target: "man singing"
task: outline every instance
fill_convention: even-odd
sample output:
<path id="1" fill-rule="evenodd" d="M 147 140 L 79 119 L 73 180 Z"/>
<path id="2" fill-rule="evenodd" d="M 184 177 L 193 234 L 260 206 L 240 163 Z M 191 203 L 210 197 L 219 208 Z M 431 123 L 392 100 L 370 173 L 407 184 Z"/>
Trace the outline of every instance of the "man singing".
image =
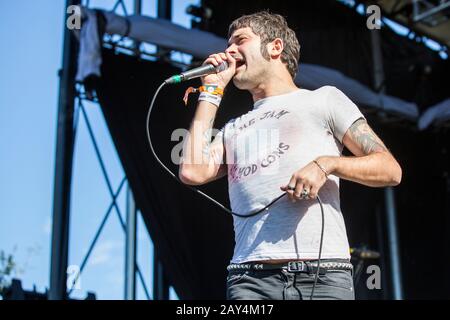
<path id="1" fill-rule="evenodd" d="M 228 48 L 223 52 L 210 55 L 203 63 L 218 66 L 225 61 L 229 67 L 223 71 L 203 77 L 197 109 L 183 151 L 183 157 L 178 176 L 187 185 L 201 185 L 228 175 L 229 192 L 231 207 L 234 212 L 244 214 L 263 208 L 285 191 L 288 197 L 283 197 L 258 215 L 246 218 L 234 216 L 235 246 L 227 280 L 227 299 L 308 299 L 314 283 L 320 244 L 322 219 L 320 206 L 316 199 L 318 194 L 323 204 L 325 228 L 319 275 L 313 299 L 355 299 L 348 241 L 339 198 L 339 178 L 374 187 L 395 186 L 401 182 L 402 169 L 384 144 L 372 130 L 357 106 L 335 87 L 325 86 L 313 91 L 298 88 L 293 81 L 298 69 L 300 46 L 295 34 L 282 16 L 264 11 L 238 18 L 229 27 Z M 251 111 L 227 123 L 211 142 L 211 130 L 225 88 L 231 79 L 237 88 L 251 92 L 254 104 Z M 344 145 L 355 155 L 347 158 L 341 155 Z"/>

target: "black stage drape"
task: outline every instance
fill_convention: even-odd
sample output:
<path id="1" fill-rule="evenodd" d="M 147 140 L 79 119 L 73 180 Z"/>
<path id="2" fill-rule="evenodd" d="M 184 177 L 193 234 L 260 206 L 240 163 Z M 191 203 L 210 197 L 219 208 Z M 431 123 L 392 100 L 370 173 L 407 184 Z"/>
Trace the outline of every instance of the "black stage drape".
<path id="1" fill-rule="evenodd" d="M 401 185 L 394 187 L 396 205 L 399 248 L 404 294 L 405 299 L 450 299 L 450 276 L 439 270 L 440 266 L 450 265 L 450 155 L 450 131 L 431 131 L 422 132 L 399 125 L 384 122 L 372 115 L 366 115 L 374 130 L 381 138 L 402 166 L 403 174 Z M 367 261 L 366 266 L 373 264 L 380 266 L 383 274 L 382 289 L 387 290 L 383 293 L 376 290 L 367 290 L 365 280 L 369 275 L 363 275 L 355 293 L 361 298 L 389 298 L 390 286 L 390 277 L 386 219 L 385 210 L 384 189 L 367 187 L 341 179 L 341 207 L 346 221 L 347 231 L 351 247 L 365 244 L 381 252 L 384 259 Z M 345 155 L 350 155 L 346 149 Z"/>

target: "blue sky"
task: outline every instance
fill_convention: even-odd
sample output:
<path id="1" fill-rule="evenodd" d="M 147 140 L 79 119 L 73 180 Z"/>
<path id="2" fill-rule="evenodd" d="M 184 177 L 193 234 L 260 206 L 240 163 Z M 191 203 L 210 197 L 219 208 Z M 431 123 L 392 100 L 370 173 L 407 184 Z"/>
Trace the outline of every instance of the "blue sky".
<path id="1" fill-rule="evenodd" d="M 32 289 L 35 284 L 37 291 L 43 292 L 49 285 L 50 246 L 55 149 L 58 91 L 57 71 L 61 68 L 65 1 L 45 0 L 17 0 L 13 1 L 0 1 L 0 38 L 3 42 L 0 58 L 0 237 L 0 250 L 14 254 L 19 267 L 24 271 L 17 275 L 25 289 Z M 69 265 L 80 265 L 82 260 L 110 202 L 110 197 L 83 120 L 80 116 L 75 147 L 72 190 Z M 124 249 L 124 235 L 115 212 L 112 212 L 86 268 L 81 277 L 81 290 L 74 290 L 72 297 L 84 299 L 87 291 L 95 292 L 98 299 L 123 299 Z M 124 174 L 99 108 L 96 104 L 86 104 L 86 109 L 105 163 L 113 188 L 117 188 Z M 150 293 L 152 289 L 152 261 L 153 247 L 140 216 L 138 226 L 138 262 Z M 173 0 L 173 20 L 189 28 L 189 17 L 184 12 L 185 6 L 189 3 L 197 4 L 197 0 Z M 143 13 L 155 17 L 156 1 L 144 0 Z M 90 6 L 111 9 L 116 1 L 111 0 L 90 1 Z M 119 205 L 125 220 L 125 191 L 119 198 Z M 138 299 L 146 298 L 138 280 Z M 126 2 L 128 12 L 132 12 L 132 0 Z M 171 291 L 171 297 L 176 298 L 175 292 Z"/>

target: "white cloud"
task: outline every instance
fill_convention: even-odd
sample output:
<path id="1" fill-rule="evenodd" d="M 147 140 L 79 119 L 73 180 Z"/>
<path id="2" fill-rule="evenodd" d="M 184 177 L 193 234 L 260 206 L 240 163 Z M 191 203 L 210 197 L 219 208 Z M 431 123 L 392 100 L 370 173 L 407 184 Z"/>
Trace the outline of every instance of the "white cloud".
<path id="1" fill-rule="evenodd" d="M 44 223 L 42 225 L 42 230 L 46 236 L 51 234 L 52 226 L 52 218 L 49 216 L 47 216 Z"/>
<path id="2" fill-rule="evenodd" d="M 97 244 L 92 255 L 89 259 L 89 265 L 96 266 L 104 264 L 113 263 L 118 254 L 123 255 L 124 246 L 122 242 L 113 240 L 106 240 Z"/>

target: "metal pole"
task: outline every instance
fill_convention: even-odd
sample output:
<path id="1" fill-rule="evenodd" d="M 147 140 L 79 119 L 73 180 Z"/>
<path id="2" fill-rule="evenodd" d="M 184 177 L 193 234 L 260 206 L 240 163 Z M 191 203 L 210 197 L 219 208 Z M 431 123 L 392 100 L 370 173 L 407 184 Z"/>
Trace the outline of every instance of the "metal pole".
<path id="1" fill-rule="evenodd" d="M 137 15 L 141 15 L 142 11 L 142 0 L 134 0 L 134 14 Z M 137 56 L 141 55 L 140 54 L 140 48 L 141 42 L 140 42 L 136 40 L 134 42 L 134 54 Z"/>
<path id="2" fill-rule="evenodd" d="M 373 68 L 374 86 L 377 92 L 381 93 L 385 92 L 384 80 L 385 78 L 383 66 L 383 62 L 381 49 L 380 30 L 376 29 L 370 30 L 372 50 Z"/>
<path id="3" fill-rule="evenodd" d="M 397 231 L 396 218 L 396 211 L 395 204 L 394 191 L 392 187 L 386 187 L 385 190 L 385 196 L 386 212 L 387 224 L 388 234 L 387 232 L 388 240 L 388 248 L 390 256 L 391 270 L 391 278 L 393 294 L 393 300 L 403 300 L 403 293 L 401 275 L 400 257 Z"/>
<path id="4" fill-rule="evenodd" d="M 154 250 L 154 255 L 153 259 L 154 263 L 153 288 L 153 296 L 154 300 L 168 300 L 169 296 L 168 287 L 163 268 L 161 263 L 159 260 L 156 248 Z M 172 19 L 172 0 L 158 0 L 157 17 L 160 18 L 170 20 Z M 166 56 L 171 52 L 159 47 L 157 49 L 157 55 L 161 57 Z"/>
<path id="5" fill-rule="evenodd" d="M 157 17 L 163 19 L 172 20 L 172 1 L 170 0 L 158 0 L 157 15 Z M 158 47 L 157 50 L 157 55 L 161 57 L 166 56 L 170 54 L 170 49 L 169 51 Z"/>
<path id="6" fill-rule="evenodd" d="M 377 205 L 376 210 L 376 222 L 377 232 L 378 250 L 380 253 L 380 258 L 379 260 L 381 272 L 382 296 L 382 300 L 387 300 L 389 291 L 389 284 L 387 280 L 387 266 L 385 250 L 386 249 L 384 232 L 383 231 L 384 227 L 382 214 L 383 214 L 383 209 L 381 205 Z"/>
<path id="7" fill-rule="evenodd" d="M 136 207 L 132 192 L 128 185 L 127 192 L 127 215 L 126 232 L 126 236 L 125 269 L 125 300 L 135 300 L 136 298 L 136 232 L 137 220 Z"/>
<path id="8" fill-rule="evenodd" d="M 134 14 L 139 15 L 142 13 L 142 0 L 134 0 Z"/>
<path id="9" fill-rule="evenodd" d="M 394 195 L 394 191 L 392 187 L 385 187 L 384 192 L 386 209 L 386 214 L 388 245 L 390 260 L 390 271 L 393 294 L 393 298 L 396 300 L 402 300 L 403 298 L 400 262 L 398 243 L 396 219 L 396 212 Z M 380 95 L 385 92 L 384 74 L 381 47 L 380 30 L 377 29 L 369 30 L 371 37 L 373 64 L 374 85 Z"/>
<path id="10" fill-rule="evenodd" d="M 153 260 L 154 264 L 153 289 L 153 300 L 169 300 L 169 286 L 164 272 L 163 267 L 159 259 L 156 249 L 154 249 L 154 255 Z"/>
<path id="11" fill-rule="evenodd" d="M 53 196 L 53 217 L 50 270 L 50 285 L 48 297 L 49 300 L 61 300 L 66 299 L 67 285 L 66 287 L 68 258 L 69 221 L 70 215 L 70 198 L 74 141 L 74 130 L 73 123 L 75 92 L 76 59 L 78 47 L 76 39 L 70 30 L 64 26 L 63 63 L 60 72 L 58 111 L 57 134 L 55 160 L 54 187 Z M 72 5 L 79 5 L 81 0 L 67 0 L 65 10 Z M 65 13 L 66 21 L 70 14 Z"/>
<path id="12" fill-rule="evenodd" d="M 446 192 L 445 201 L 444 212 L 450 212 L 450 176 L 448 170 L 448 165 L 444 170 L 443 174 L 446 181 Z M 445 216 L 445 240 L 444 244 L 445 248 L 450 248 L 450 217 L 447 213 Z M 449 289 L 450 285 L 450 275 L 446 274 L 444 281 L 444 287 Z M 450 261 L 450 250 L 444 250 L 445 254 L 444 255 L 445 261 Z M 450 162 L 447 155 L 447 151 L 442 147 L 441 152 L 443 153 L 444 149 L 446 153 L 441 155 L 446 159 L 446 163 Z M 447 291 L 446 299 L 450 299 L 450 292 Z M 444 141 L 440 139 L 441 145 Z"/>
<path id="13" fill-rule="evenodd" d="M 162 18 L 164 19 L 171 20 L 172 18 L 172 1 L 170 0 L 158 0 L 158 5 L 157 12 L 158 18 Z"/>

